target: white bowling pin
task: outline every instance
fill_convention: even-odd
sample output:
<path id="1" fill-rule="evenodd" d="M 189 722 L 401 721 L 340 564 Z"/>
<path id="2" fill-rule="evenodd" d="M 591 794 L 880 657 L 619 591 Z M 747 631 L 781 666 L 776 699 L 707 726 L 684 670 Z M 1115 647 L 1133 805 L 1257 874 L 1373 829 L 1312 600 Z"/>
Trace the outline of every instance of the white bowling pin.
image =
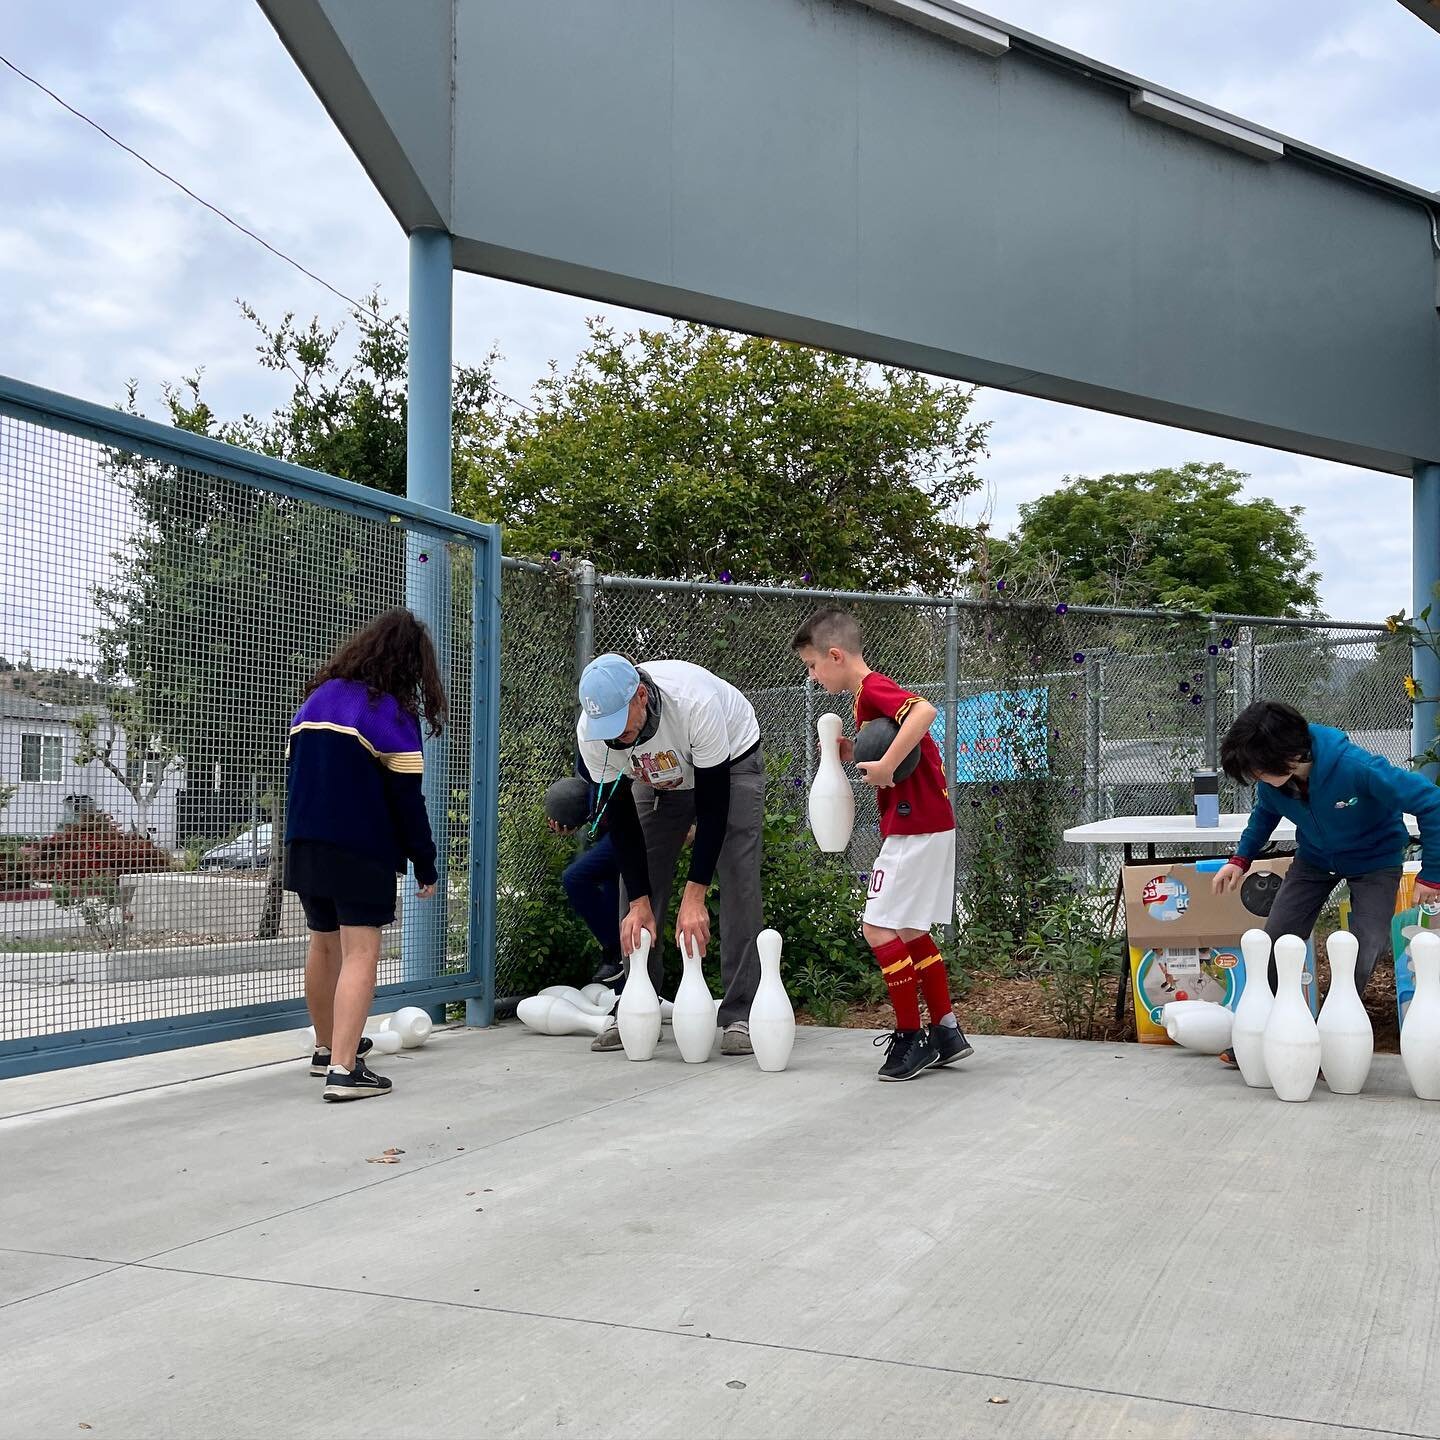
<path id="1" fill-rule="evenodd" d="M 1415 977 L 1415 989 L 1400 1032 L 1401 1055 L 1412 1088 L 1419 1099 L 1440 1100 L 1440 935 L 1423 929 L 1411 939 L 1409 948 Z"/>
<path id="2" fill-rule="evenodd" d="M 611 997 L 608 1005 L 597 1004 L 589 1000 L 583 992 L 575 987 L 558 985 L 546 987 L 537 993 L 541 996 L 553 996 L 564 999 L 584 1013 L 608 1016 L 615 1003 L 613 991 L 607 992 Z"/>
<path id="3" fill-rule="evenodd" d="M 1329 1091 L 1338 1094 L 1359 1094 L 1370 1070 L 1374 1049 L 1372 1025 L 1356 987 L 1355 978 L 1358 944 L 1356 937 L 1348 931 L 1336 931 L 1331 934 L 1326 946 L 1331 972 L 1330 986 L 1317 1022 L 1321 1046 L 1321 1066 Z"/>
<path id="4" fill-rule="evenodd" d="M 1173 1002 L 1162 1007 L 1162 1019 L 1168 1037 L 1176 1044 L 1199 1053 L 1218 1054 L 1230 1044 L 1235 1014 L 1226 1006 L 1213 1002 L 1196 1002 L 1197 1008 L 1178 1009 L 1183 1002 Z"/>
<path id="5" fill-rule="evenodd" d="M 404 1048 L 419 1048 L 429 1037 L 433 1028 L 433 1023 L 426 1011 L 418 1007 L 404 1007 L 392 1016 L 388 1028 L 399 1033 Z"/>
<path id="6" fill-rule="evenodd" d="M 828 712 L 818 717 L 817 724 L 820 744 L 819 765 L 809 792 L 808 812 L 811 828 L 820 849 L 827 852 L 842 852 L 848 847 L 853 828 L 855 803 L 853 791 L 840 759 L 839 746 L 842 724 L 840 716 Z"/>
<path id="7" fill-rule="evenodd" d="M 704 980 L 698 948 L 689 949 L 682 936 L 680 946 L 684 968 L 683 978 L 676 992 L 671 1021 L 674 1038 L 684 1060 L 688 1063 L 701 1063 L 709 1059 L 716 1035 L 716 1011 L 714 1001 Z"/>
<path id="8" fill-rule="evenodd" d="M 1246 931 L 1240 940 L 1245 969 L 1244 986 L 1235 1013 L 1231 1042 L 1237 1064 L 1246 1084 L 1254 1088 L 1269 1088 L 1270 1084 L 1264 1061 L 1264 1034 L 1274 1000 L 1267 977 L 1271 948 L 1270 938 L 1263 929 L 1253 928 Z"/>
<path id="9" fill-rule="evenodd" d="M 633 1061 L 645 1061 L 651 1059 L 658 1044 L 661 1030 L 660 1001 L 648 971 L 648 960 L 653 938 L 648 930 L 642 930 L 640 943 L 630 957 L 628 971 L 616 1013 L 622 1044 L 628 1058 Z"/>
<path id="10" fill-rule="evenodd" d="M 399 1033 L 390 1029 L 382 1029 L 371 1037 L 375 1052 L 382 1054 L 392 1054 L 398 1052 L 402 1047 L 402 1039 Z"/>
<path id="11" fill-rule="evenodd" d="M 592 1007 L 602 1007 L 605 1013 L 611 1013 L 618 997 L 612 987 L 597 982 L 593 982 L 581 988 L 581 993 Z"/>
<path id="12" fill-rule="evenodd" d="M 757 937 L 761 976 L 749 1015 L 749 1036 L 756 1061 L 762 1071 L 773 1072 L 783 1071 L 788 1064 L 795 1038 L 795 1021 L 793 1008 L 784 988 L 780 972 L 782 937 L 775 929 L 765 929 Z"/>
<path id="13" fill-rule="evenodd" d="M 608 1026 L 608 1017 L 589 1014 L 579 1009 L 561 996 L 541 994 L 521 1000 L 517 1008 L 517 1017 L 529 1028 L 543 1034 L 556 1035 L 588 1034 L 597 1035 Z"/>
<path id="14" fill-rule="evenodd" d="M 1277 991 L 1264 1034 L 1263 1052 L 1266 1071 L 1277 1098 L 1288 1101 L 1307 1101 L 1310 1097 L 1319 1071 L 1321 1046 L 1318 1031 L 1303 991 L 1303 973 L 1306 956 L 1306 943 L 1295 935 L 1283 935 L 1274 942 L 1274 953 L 1277 969 Z"/>

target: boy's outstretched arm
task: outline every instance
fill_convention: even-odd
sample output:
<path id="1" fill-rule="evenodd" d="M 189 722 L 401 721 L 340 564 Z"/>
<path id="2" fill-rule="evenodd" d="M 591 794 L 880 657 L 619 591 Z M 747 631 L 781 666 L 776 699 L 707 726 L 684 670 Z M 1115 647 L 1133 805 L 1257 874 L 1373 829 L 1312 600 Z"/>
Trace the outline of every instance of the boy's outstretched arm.
<path id="1" fill-rule="evenodd" d="M 1216 873 L 1212 883 L 1212 891 L 1216 894 L 1224 893 L 1238 885 L 1248 865 L 1261 851 L 1272 835 L 1281 817 L 1269 804 L 1265 789 L 1257 785 L 1250 818 L 1237 845 L 1234 857 Z"/>

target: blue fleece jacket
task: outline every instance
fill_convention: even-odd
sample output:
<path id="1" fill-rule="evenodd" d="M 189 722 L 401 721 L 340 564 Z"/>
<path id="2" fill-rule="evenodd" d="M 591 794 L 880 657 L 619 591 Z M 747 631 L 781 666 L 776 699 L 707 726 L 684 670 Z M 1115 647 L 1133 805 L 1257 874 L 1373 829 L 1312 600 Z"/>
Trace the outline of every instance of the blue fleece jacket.
<path id="1" fill-rule="evenodd" d="M 1312 762 L 1306 801 L 1257 780 L 1251 817 L 1237 847 L 1236 856 L 1247 863 L 1260 853 L 1282 816 L 1296 825 L 1298 854 L 1307 862 L 1329 872 L 1349 876 L 1401 864 L 1408 836 L 1402 815 L 1413 814 L 1418 822 L 1422 848 L 1421 879 L 1440 885 L 1440 788 L 1419 773 L 1401 768 L 1355 744 L 1339 729 L 1311 724 Z"/>

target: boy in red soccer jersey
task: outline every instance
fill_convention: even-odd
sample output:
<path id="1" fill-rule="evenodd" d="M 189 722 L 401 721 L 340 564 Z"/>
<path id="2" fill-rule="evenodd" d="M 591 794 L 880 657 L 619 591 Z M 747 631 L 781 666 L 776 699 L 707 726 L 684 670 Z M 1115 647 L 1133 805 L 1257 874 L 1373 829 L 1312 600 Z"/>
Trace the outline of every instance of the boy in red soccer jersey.
<path id="1" fill-rule="evenodd" d="M 929 1067 L 947 1065 L 974 1054 L 954 1015 L 944 962 L 930 934 L 932 926 L 951 923 L 954 911 L 955 821 L 939 751 L 928 731 L 937 714 L 936 707 L 865 664 L 861 627 L 849 612 L 827 608 L 812 613 L 796 634 L 791 645 L 811 678 L 829 694 L 854 693 L 856 728 L 872 719 L 888 718 L 900 728 L 881 760 L 858 764 L 866 783 L 876 788 L 883 844 L 873 867 L 862 929 L 883 974 L 896 1015 L 896 1030 L 880 1040 L 888 1048 L 877 1078 L 888 1081 L 910 1080 Z M 895 769 L 918 744 L 920 763 L 903 781 L 895 781 Z M 842 737 L 839 748 L 843 763 L 853 763 L 853 742 Z M 932 1022 L 923 1029 L 918 1004 L 921 990 Z"/>

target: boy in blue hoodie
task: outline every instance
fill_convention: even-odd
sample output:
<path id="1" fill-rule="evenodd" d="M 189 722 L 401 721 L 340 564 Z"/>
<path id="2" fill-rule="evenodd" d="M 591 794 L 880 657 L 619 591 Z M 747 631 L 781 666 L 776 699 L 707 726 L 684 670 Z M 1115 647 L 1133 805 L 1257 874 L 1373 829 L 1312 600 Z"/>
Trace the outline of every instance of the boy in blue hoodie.
<path id="1" fill-rule="evenodd" d="M 1355 985 L 1363 993 L 1381 951 L 1387 947 L 1408 834 L 1403 815 L 1414 814 L 1420 831 L 1423 865 L 1415 887 L 1416 904 L 1440 901 L 1440 788 L 1423 776 L 1354 745 L 1340 729 L 1308 723 L 1298 711 L 1279 701 L 1257 701 L 1241 712 L 1221 743 L 1221 766 L 1234 781 L 1256 787 L 1251 816 L 1233 857 L 1217 872 L 1212 886 L 1216 895 L 1236 888 L 1283 816 L 1296 824 L 1297 853 L 1276 896 L 1264 928 L 1272 938 L 1287 934 L 1308 936 L 1329 896 L 1342 879 L 1348 882 L 1351 900 L 1350 926 L 1358 942 Z M 1273 992 L 1277 975 L 1272 958 L 1268 979 Z M 1227 1050 L 1220 1059 L 1233 1066 L 1233 1054 Z"/>

